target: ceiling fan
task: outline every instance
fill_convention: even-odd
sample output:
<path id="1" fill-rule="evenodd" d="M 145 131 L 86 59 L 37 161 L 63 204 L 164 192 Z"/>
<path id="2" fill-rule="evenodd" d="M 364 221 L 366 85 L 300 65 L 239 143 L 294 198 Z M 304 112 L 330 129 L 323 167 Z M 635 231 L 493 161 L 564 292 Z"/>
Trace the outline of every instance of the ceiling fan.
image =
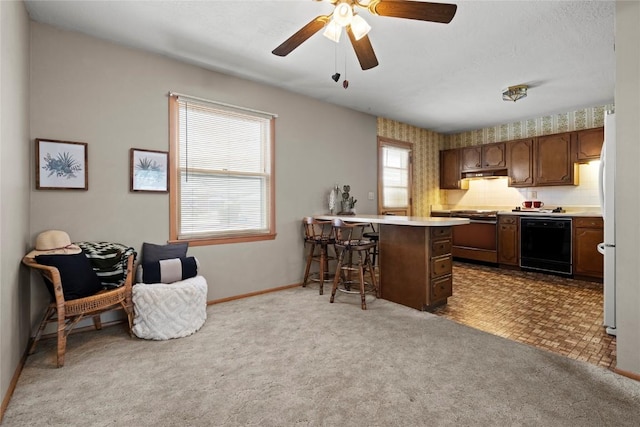
<path id="1" fill-rule="evenodd" d="M 307 24 L 271 52 L 276 56 L 286 56 L 325 26 L 324 35 L 337 43 L 343 28 L 345 28 L 363 71 L 377 66 L 378 62 L 367 34 L 371 28 L 358 13 L 358 8 L 368 9 L 370 13 L 375 15 L 427 21 L 443 23 L 448 23 L 453 19 L 458 5 L 452 4 L 402 0 L 326 0 L 335 6 L 334 11 L 329 15 L 320 15 Z"/>

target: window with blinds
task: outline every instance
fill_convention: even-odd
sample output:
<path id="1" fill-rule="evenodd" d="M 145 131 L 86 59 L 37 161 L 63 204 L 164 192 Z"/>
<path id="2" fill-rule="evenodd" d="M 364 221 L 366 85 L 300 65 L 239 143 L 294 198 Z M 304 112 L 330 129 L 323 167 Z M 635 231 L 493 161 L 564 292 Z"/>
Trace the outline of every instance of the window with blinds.
<path id="1" fill-rule="evenodd" d="M 383 206 L 387 208 L 399 208 L 406 207 L 409 203 L 410 188 L 409 187 L 409 172 L 410 150 L 402 147 L 388 146 L 382 146 L 382 153 L 383 189 Z"/>
<path id="2" fill-rule="evenodd" d="M 275 234 L 273 172 L 274 115 L 178 95 L 170 95 L 170 102 L 172 143 L 171 148 L 172 178 L 171 187 L 172 201 L 171 206 L 172 240 L 204 241 L 204 243 L 222 243 L 228 241 L 247 241 L 273 238 Z"/>

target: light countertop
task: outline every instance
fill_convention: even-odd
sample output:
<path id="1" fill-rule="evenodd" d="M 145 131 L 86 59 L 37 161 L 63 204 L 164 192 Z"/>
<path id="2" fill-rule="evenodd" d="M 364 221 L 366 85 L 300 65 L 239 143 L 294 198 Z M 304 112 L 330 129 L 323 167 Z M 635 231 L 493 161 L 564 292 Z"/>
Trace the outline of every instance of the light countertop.
<path id="1" fill-rule="evenodd" d="M 437 217 L 398 216 L 384 215 L 356 215 L 348 216 L 326 215 L 314 215 L 314 218 L 322 220 L 332 220 L 335 218 L 340 218 L 346 222 L 363 222 L 380 224 L 413 226 L 430 227 L 463 225 L 470 223 L 469 219 L 461 218 Z"/>
<path id="2" fill-rule="evenodd" d="M 557 213 L 551 212 L 527 210 L 528 211 L 515 211 L 503 209 L 494 209 L 478 208 L 478 210 L 493 210 L 497 211 L 498 215 L 532 216 L 564 217 L 602 217 L 602 213 L 598 210 L 588 209 L 582 210 L 576 209 L 576 210 L 567 208 L 566 212 Z M 453 211 L 460 210 L 458 209 L 432 209 L 432 214 L 447 214 Z"/>
<path id="3" fill-rule="evenodd" d="M 556 217 L 602 217 L 601 212 L 566 212 L 562 213 L 546 212 L 524 211 L 499 211 L 497 215 L 506 215 L 529 216 L 533 216 Z"/>

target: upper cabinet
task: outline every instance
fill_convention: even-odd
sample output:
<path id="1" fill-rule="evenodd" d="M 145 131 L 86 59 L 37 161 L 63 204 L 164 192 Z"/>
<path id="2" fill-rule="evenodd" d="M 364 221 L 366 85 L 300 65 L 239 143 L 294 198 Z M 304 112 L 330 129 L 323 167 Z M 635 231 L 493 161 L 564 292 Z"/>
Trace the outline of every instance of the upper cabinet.
<path id="1" fill-rule="evenodd" d="M 510 182 L 509 186 L 516 187 L 530 187 L 534 185 L 534 163 L 533 159 L 534 153 L 534 138 L 511 141 L 507 144 L 507 164 L 509 172 Z"/>
<path id="2" fill-rule="evenodd" d="M 502 168 L 502 169 L 506 168 L 506 162 L 507 158 L 506 153 L 506 143 L 497 143 L 495 144 L 486 144 L 482 146 L 482 154 L 483 168 L 499 169 Z"/>
<path id="3" fill-rule="evenodd" d="M 471 147 L 466 147 L 461 149 L 461 172 L 466 172 L 490 169 L 506 169 L 506 147 L 505 143 L 496 143 L 494 144 L 487 144 Z"/>
<path id="4" fill-rule="evenodd" d="M 461 170 L 462 172 L 478 170 L 481 169 L 482 163 L 482 151 L 481 146 L 475 146 L 471 147 L 461 148 Z"/>
<path id="5" fill-rule="evenodd" d="M 473 172 L 490 171 L 495 175 L 503 175 L 505 170 L 510 179 L 509 186 L 520 187 L 577 185 L 578 172 L 577 164 L 599 159 L 604 137 L 604 127 L 596 128 L 523 139 L 440 151 L 440 189 L 455 189 L 466 188 L 468 182 L 460 178 Z"/>
<path id="6" fill-rule="evenodd" d="M 461 174 L 460 173 L 460 156 L 461 150 L 455 149 L 448 150 L 444 150 L 440 151 L 440 189 L 460 189 Z"/>
<path id="7" fill-rule="evenodd" d="M 604 127 L 590 129 L 577 132 L 576 150 L 577 160 L 579 162 L 586 162 L 599 159 L 604 139 Z"/>
<path id="8" fill-rule="evenodd" d="M 534 155 L 535 159 L 534 168 L 535 173 L 534 182 L 534 186 L 565 185 L 576 185 L 575 179 L 576 175 L 572 146 L 572 142 L 575 137 L 575 132 L 563 133 L 538 137 L 535 143 L 535 150 Z"/>

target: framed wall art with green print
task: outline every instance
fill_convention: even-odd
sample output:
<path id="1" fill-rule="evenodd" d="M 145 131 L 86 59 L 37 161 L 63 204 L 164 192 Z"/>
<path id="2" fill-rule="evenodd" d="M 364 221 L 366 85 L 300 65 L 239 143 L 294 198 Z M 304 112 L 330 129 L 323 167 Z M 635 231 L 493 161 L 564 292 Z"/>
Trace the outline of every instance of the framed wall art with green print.
<path id="1" fill-rule="evenodd" d="M 88 190 L 88 170 L 87 143 L 36 138 L 35 142 L 36 172 L 36 189 L 45 190 L 53 190 L 57 189 L 68 190 Z"/>
<path id="2" fill-rule="evenodd" d="M 132 148 L 130 150 L 130 190 L 134 192 L 168 192 L 168 152 L 164 151 L 147 150 Z"/>

